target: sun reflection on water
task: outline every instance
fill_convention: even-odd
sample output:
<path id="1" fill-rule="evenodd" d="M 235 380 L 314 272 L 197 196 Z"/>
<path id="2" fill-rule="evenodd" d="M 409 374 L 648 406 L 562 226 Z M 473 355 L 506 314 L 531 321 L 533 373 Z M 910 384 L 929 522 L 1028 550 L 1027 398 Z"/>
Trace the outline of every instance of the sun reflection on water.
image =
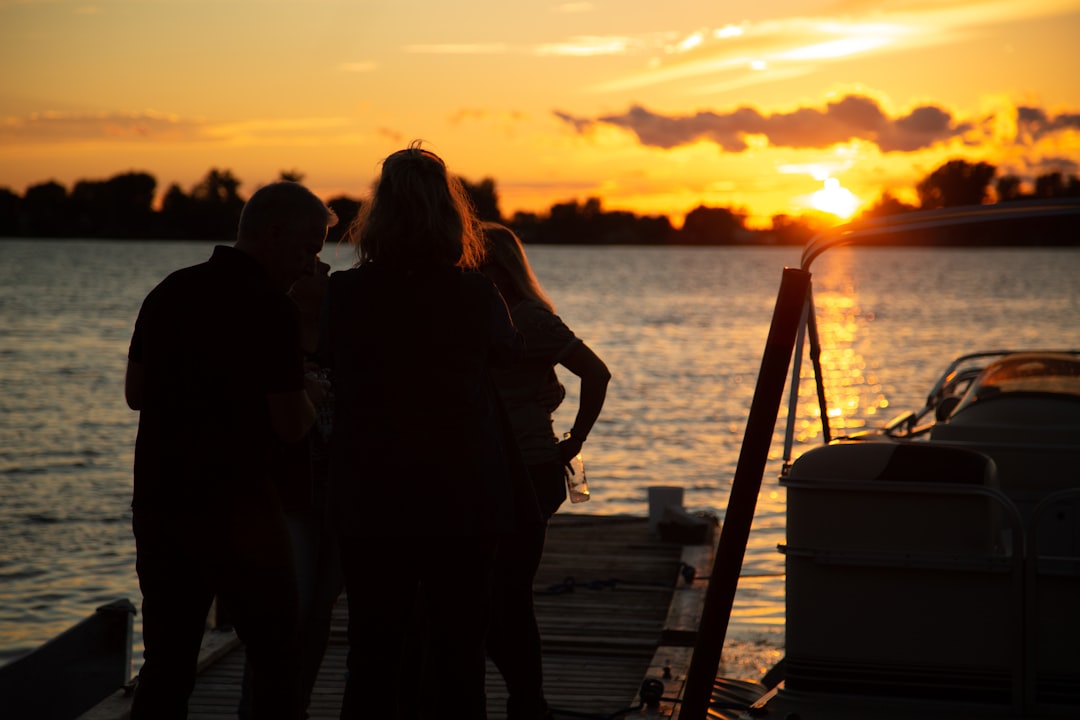
<path id="1" fill-rule="evenodd" d="M 875 347 L 868 340 L 867 326 L 875 319 L 873 313 L 864 312 L 853 274 L 853 248 L 839 248 L 832 251 L 829 261 L 816 268 L 814 278 L 814 304 L 821 349 L 820 357 L 821 371 L 824 380 L 829 426 L 834 436 L 865 429 L 878 410 L 888 407 L 889 403 L 876 377 L 876 369 L 865 355 Z M 813 443 L 822 437 L 823 425 L 814 382 L 812 365 L 807 351 L 803 357 L 802 380 L 799 387 L 800 420 L 796 427 L 796 439 L 801 443 Z"/>

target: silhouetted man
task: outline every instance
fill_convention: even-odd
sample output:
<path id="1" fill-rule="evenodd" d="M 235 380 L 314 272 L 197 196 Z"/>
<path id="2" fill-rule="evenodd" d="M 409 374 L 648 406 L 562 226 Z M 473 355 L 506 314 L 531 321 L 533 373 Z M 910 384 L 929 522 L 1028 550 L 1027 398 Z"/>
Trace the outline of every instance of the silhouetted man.
<path id="1" fill-rule="evenodd" d="M 290 541 L 280 501 L 280 473 L 276 462 L 283 444 L 301 441 L 314 421 L 318 386 L 305 384 L 297 306 L 285 294 L 298 278 L 313 271 L 334 213 L 299 183 L 279 182 L 259 189 L 244 206 L 234 247 L 217 246 L 208 262 L 174 272 L 146 296 L 131 341 L 125 391 L 128 406 L 140 412 L 134 467 L 133 526 L 143 604 L 144 661 L 132 707 L 132 719 L 185 718 L 207 614 L 215 594 L 228 608 L 253 670 L 252 717 L 300 719 L 303 711 L 299 692 L 296 577 Z"/>

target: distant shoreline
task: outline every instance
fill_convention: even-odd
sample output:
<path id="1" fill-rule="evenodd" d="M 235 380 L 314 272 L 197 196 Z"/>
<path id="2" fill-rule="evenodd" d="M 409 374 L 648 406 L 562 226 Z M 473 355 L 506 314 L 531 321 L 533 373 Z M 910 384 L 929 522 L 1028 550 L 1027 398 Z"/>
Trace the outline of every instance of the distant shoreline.
<path id="1" fill-rule="evenodd" d="M 929 249 L 1060 248 L 1080 247 L 1080 236 L 1071 239 L 1059 236 L 1042 241 L 1022 242 L 1008 242 L 997 239 L 982 241 L 976 239 L 947 241 L 928 241 L 880 240 L 870 243 L 854 243 L 853 247 L 867 247 Z M 801 247 L 804 243 L 764 241 L 728 242 L 724 243 L 686 242 L 554 242 L 535 240 L 526 241 L 526 245 L 566 247 L 605 248 L 645 247 L 672 248 L 745 248 L 758 249 L 774 247 Z M 30 237 L 26 236 L 0 236 L 0 242 L 98 242 L 121 243 L 202 243 L 208 246 L 233 243 L 234 238 L 140 238 L 53 236 Z M 327 247 L 337 245 L 338 241 L 327 240 Z M 1073 228 L 1075 235 L 1080 235 L 1080 228 Z"/>

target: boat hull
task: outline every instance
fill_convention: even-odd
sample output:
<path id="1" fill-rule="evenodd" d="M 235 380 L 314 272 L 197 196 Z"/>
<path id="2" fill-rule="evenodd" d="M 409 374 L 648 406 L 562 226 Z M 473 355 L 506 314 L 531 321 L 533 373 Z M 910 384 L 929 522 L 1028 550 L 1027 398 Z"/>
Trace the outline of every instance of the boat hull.
<path id="1" fill-rule="evenodd" d="M 0 699 L 5 717 L 65 720 L 77 717 L 130 681 L 132 664 L 132 635 L 135 607 L 129 600 L 121 599 L 99 607 L 93 614 L 30 653 L 0 668 Z"/>

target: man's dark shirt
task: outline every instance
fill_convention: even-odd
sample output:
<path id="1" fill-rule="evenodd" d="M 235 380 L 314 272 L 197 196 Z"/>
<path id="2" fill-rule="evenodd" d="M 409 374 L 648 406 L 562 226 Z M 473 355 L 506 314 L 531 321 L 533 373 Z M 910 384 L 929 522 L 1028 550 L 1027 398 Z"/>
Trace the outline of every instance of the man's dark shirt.
<path id="1" fill-rule="evenodd" d="M 129 359 L 143 367 L 143 399 L 135 451 L 133 507 L 170 511 L 198 510 L 213 506 L 224 509 L 253 494 L 273 493 L 275 455 L 282 448 L 271 427 L 267 394 L 303 390 L 303 365 L 297 308 L 285 294 L 271 285 L 265 272 L 253 259 L 235 248 L 218 246 L 209 261 L 172 273 L 147 296 L 139 313 L 129 351 Z"/>

